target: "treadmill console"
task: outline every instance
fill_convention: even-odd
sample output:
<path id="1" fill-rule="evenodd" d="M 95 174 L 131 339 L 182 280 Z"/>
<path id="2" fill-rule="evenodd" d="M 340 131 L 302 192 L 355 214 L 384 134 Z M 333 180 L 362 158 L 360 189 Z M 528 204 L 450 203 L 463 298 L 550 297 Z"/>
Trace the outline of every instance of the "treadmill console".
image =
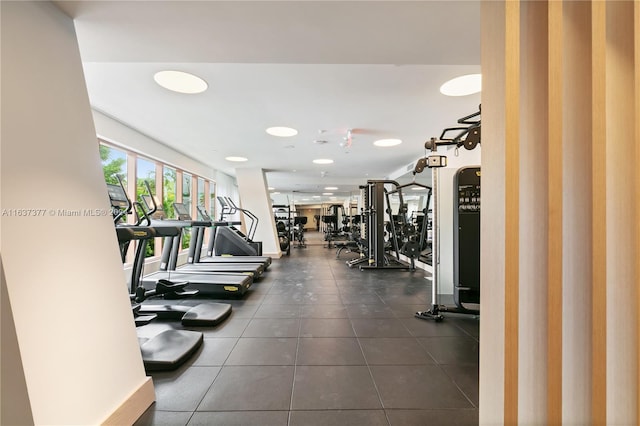
<path id="1" fill-rule="evenodd" d="M 198 213 L 200 214 L 202 220 L 207 221 L 213 221 L 211 218 L 211 217 L 204 207 L 202 206 L 197 206 Z"/>
<path id="2" fill-rule="evenodd" d="M 153 210 L 153 206 L 155 205 L 155 212 L 151 216 L 151 218 L 159 220 L 164 220 L 166 217 L 162 204 L 156 198 L 149 195 L 142 195 L 141 198 L 144 204 L 144 207 L 148 213 Z"/>
<path id="3" fill-rule="evenodd" d="M 107 184 L 108 192 L 112 207 L 117 208 L 122 210 L 127 209 L 129 205 L 129 201 L 127 196 L 123 189 L 120 185 L 114 184 Z"/>
<path id="4" fill-rule="evenodd" d="M 192 219 L 190 214 L 188 210 L 184 204 L 182 203 L 174 203 L 173 205 L 179 221 L 180 220 L 191 221 Z"/>

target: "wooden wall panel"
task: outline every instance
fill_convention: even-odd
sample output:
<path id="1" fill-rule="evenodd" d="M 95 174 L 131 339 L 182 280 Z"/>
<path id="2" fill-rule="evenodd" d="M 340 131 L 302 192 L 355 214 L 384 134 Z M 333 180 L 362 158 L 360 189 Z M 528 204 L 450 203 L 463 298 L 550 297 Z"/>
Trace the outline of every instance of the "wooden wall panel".
<path id="1" fill-rule="evenodd" d="M 635 115 L 637 118 L 640 114 L 640 2 L 636 1 L 634 4 L 634 66 L 635 74 L 634 78 L 635 86 Z M 640 341 L 636 341 L 636 349 L 638 363 L 637 367 L 636 386 L 636 419 L 635 424 L 640 424 Z M 639 335 L 640 333 L 640 262 L 635 262 L 636 302 L 636 325 Z M 640 120 L 635 119 L 635 164 L 640 166 Z M 636 173 L 635 178 L 635 210 L 637 215 L 640 215 L 640 173 Z M 635 255 L 636 259 L 640 259 L 640 220 L 636 220 L 635 237 Z"/>
<path id="2" fill-rule="evenodd" d="M 592 96 L 591 106 L 592 112 L 591 128 L 592 132 L 592 207 L 592 253 L 591 262 L 593 271 L 592 282 L 592 317 L 591 321 L 592 339 L 591 391 L 592 405 L 592 423 L 598 425 L 606 424 L 607 355 L 606 351 L 607 337 L 606 331 L 607 305 L 606 283 L 607 279 L 607 211 L 606 204 L 607 196 L 606 177 L 607 173 L 606 126 L 606 6 L 604 2 L 594 1 L 592 5 L 591 37 L 592 41 L 592 84 L 591 88 Z"/>
<path id="3" fill-rule="evenodd" d="M 563 169 L 563 24 L 562 2 L 548 2 L 548 9 L 548 88 L 548 170 L 547 189 L 548 193 L 547 216 L 548 223 L 547 236 L 547 326 L 546 330 L 547 334 L 547 424 L 560 424 L 562 420 L 562 376 L 563 364 L 562 347 L 564 315 L 563 304 L 563 204 L 564 200 Z"/>
<path id="4" fill-rule="evenodd" d="M 519 203 L 520 195 L 520 153 L 519 149 L 520 141 L 520 2 L 506 2 L 505 7 L 505 137 L 505 220 L 506 233 L 505 238 L 505 347 L 505 389 L 504 420 L 506 424 L 515 424 L 518 420 L 518 378 L 519 366 L 518 362 L 519 328 L 519 270 L 520 264 L 519 241 L 520 217 Z"/>
<path id="5" fill-rule="evenodd" d="M 640 174 L 637 170 L 640 163 L 640 1 L 486 1 L 482 4 L 483 134 L 483 198 L 481 276 L 483 299 L 480 357 L 480 424 L 640 424 Z M 533 280 L 536 264 L 541 275 Z"/>
<path id="6" fill-rule="evenodd" d="M 638 261 L 634 231 L 639 214 L 633 209 L 634 183 L 638 167 L 633 161 L 635 150 L 634 138 L 635 134 L 634 124 L 638 119 L 635 109 L 633 32 L 634 4 L 630 1 L 607 1 L 606 18 L 606 74 L 606 107 L 607 131 L 606 135 L 607 227 L 607 282 L 607 314 L 602 320 L 607 322 L 607 374 L 606 378 L 607 404 L 607 424 L 634 424 L 637 416 L 637 343 L 638 337 L 636 295 L 635 266 Z"/>
<path id="7" fill-rule="evenodd" d="M 585 425 L 591 422 L 591 320 L 592 316 L 591 299 L 592 216 L 591 151 L 592 127 L 591 88 L 592 84 L 591 37 L 591 6 L 589 2 L 564 2 L 563 7 L 563 92 L 564 102 L 562 114 L 563 118 L 563 182 L 564 186 L 562 232 L 563 236 L 562 293 L 562 419 L 565 424 Z"/>
<path id="8" fill-rule="evenodd" d="M 505 261 L 504 257 L 505 227 L 504 191 L 505 181 L 504 169 L 505 157 L 505 90 L 504 83 L 505 6 L 503 2 L 489 1 L 481 4 L 482 28 L 481 34 L 483 82 L 482 103 L 483 103 L 482 154 L 482 193 L 483 213 L 481 217 L 481 265 L 482 319 L 480 323 L 480 332 L 482 343 L 480 347 L 479 398 L 479 423 L 489 425 L 504 424 L 504 326 L 504 307 L 505 303 L 504 278 Z"/>
<path id="9" fill-rule="evenodd" d="M 527 102 L 520 102 L 519 173 L 519 248 L 521 255 L 519 261 L 518 350 L 518 421 L 522 424 L 544 424 L 547 418 L 547 376 L 539 373 L 546 370 L 547 360 L 547 317 L 540 308 L 548 306 L 546 279 L 548 222 L 546 212 L 548 208 L 548 159 L 550 142 L 548 113 L 549 109 L 548 42 L 548 8 L 546 2 L 522 2 L 520 13 L 520 54 L 520 97 Z"/>

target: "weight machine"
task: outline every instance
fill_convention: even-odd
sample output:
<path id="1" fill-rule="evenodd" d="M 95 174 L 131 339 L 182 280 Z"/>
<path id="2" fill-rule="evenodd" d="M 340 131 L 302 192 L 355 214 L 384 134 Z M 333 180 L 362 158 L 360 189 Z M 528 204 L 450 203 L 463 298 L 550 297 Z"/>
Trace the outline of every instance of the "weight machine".
<path id="1" fill-rule="evenodd" d="M 479 314 L 479 309 L 467 309 L 463 303 L 480 303 L 479 264 L 479 226 L 480 204 L 480 170 L 474 170 L 462 178 L 458 175 L 456 179 L 457 190 L 454 199 L 458 214 L 455 223 L 457 241 L 454 241 L 454 282 L 454 295 L 456 306 L 441 305 L 438 301 L 440 255 L 439 244 L 439 217 L 438 207 L 439 203 L 438 188 L 439 168 L 447 167 L 447 157 L 436 154 L 439 146 L 456 146 L 456 151 L 462 146 L 468 150 L 473 150 L 481 141 L 481 111 L 480 106 L 477 112 L 459 119 L 458 123 L 467 126 L 453 127 L 444 129 L 439 139 L 432 138 L 425 143 L 425 149 L 432 154 L 421 159 L 415 164 L 414 175 L 422 172 L 426 168 L 432 168 L 433 192 L 432 280 L 432 303 L 429 310 L 416 312 L 415 317 L 423 319 L 429 319 L 438 322 L 443 320 L 442 312 L 473 314 Z M 467 243 L 470 247 L 466 250 L 460 250 L 461 212 L 477 214 L 477 238 L 470 237 Z M 470 274 L 468 269 L 463 276 L 467 282 L 460 282 L 462 266 L 474 269 Z M 453 137 L 445 137 L 452 131 L 459 132 Z M 469 222 L 469 218 L 462 217 L 463 223 Z M 472 175 L 476 176 L 478 180 L 472 180 Z"/>

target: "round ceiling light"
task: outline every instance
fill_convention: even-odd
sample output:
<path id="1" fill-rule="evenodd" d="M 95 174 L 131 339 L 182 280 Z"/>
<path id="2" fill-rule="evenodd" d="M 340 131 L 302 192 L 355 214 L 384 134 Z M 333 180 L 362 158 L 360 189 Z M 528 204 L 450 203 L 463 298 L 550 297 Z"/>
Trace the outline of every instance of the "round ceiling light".
<path id="1" fill-rule="evenodd" d="M 470 74 L 457 77 L 446 82 L 440 87 L 440 92 L 447 96 L 465 96 L 481 92 L 482 82 L 481 74 Z"/>
<path id="2" fill-rule="evenodd" d="M 277 127 L 271 127 L 266 129 L 267 133 L 273 136 L 284 137 L 289 137 L 294 136 L 298 134 L 298 131 L 295 129 L 287 127 L 279 127 L 275 126 Z"/>
<path id="3" fill-rule="evenodd" d="M 403 142 L 399 139 L 382 139 L 378 140 L 373 143 L 375 146 L 382 147 L 389 147 L 396 146 L 402 143 Z"/>
<path id="4" fill-rule="evenodd" d="M 155 73 L 154 78 L 155 82 L 164 88 L 176 92 L 190 94 L 195 94 L 203 92 L 208 89 L 208 84 L 202 79 L 192 74 L 180 71 L 166 70 Z"/>
<path id="5" fill-rule="evenodd" d="M 314 158 L 313 163 L 318 164 L 332 164 L 334 161 L 331 159 L 315 159 Z"/>
<path id="6" fill-rule="evenodd" d="M 244 162 L 248 161 L 248 159 L 244 157 L 236 156 L 227 156 L 229 157 L 225 157 L 225 160 L 232 162 Z"/>

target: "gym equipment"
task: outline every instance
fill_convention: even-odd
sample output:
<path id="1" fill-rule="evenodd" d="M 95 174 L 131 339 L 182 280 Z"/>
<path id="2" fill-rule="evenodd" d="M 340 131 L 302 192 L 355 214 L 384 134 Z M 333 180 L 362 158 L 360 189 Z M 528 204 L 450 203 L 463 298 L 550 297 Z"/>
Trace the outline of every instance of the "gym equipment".
<path id="1" fill-rule="evenodd" d="M 400 259 L 400 252 L 397 223 L 392 214 L 389 197 L 390 193 L 385 187 L 385 185 L 393 186 L 392 192 L 401 194 L 399 184 L 392 180 L 368 180 L 366 186 L 361 187 L 363 194 L 362 198 L 365 203 L 364 215 L 366 216 L 366 224 L 364 228 L 365 237 L 367 244 L 366 264 L 360 266 L 360 270 L 371 269 L 415 269 L 415 263 L 412 257 L 410 265 Z M 363 262 L 363 258 L 346 263 L 351 267 Z M 385 230 L 388 231 L 388 239 L 385 241 Z M 385 221 L 385 212 L 388 216 L 388 221 Z"/>
<path id="2" fill-rule="evenodd" d="M 257 263 L 262 264 L 265 271 L 271 264 L 273 259 L 269 256 L 233 256 L 229 255 L 223 256 L 213 256 L 213 245 L 215 237 L 214 233 L 215 229 L 213 225 L 214 222 L 204 207 L 196 206 L 201 220 L 212 223 L 211 232 L 211 237 L 208 244 L 211 248 L 211 251 L 207 250 L 207 255 L 201 258 L 205 232 L 205 227 L 198 227 L 199 232 L 197 233 L 196 238 L 192 238 L 187 262 L 196 264 L 203 263 L 215 263 L 222 264 L 229 263 L 233 264 L 238 263 Z"/>
<path id="3" fill-rule="evenodd" d="M 327 243 L 324 247 L 330 249 L 335 247 L 334 241 L 344 241 L 349 239 L 349 218 L 345 213 L 345 207 L 341 204 L 332 204 L 324 208 L 324 214 L 322 217 L 322 221 L 324 225 L 324 231 L 325 235 L 324 238 Z"/>
<path id="4" fill-rule="evenodd" d="M 429 319 L 440 323 L 444 318 L 440 312 L 446 312 L 472 314 L 479 314 L 479 309 L 470 309 L 464 306 L 465 302 L 480 300 L 479 273 L 479 260 L 480 174 L 480 168 L 471 172 L 479 179 L 470 181 L 468 172 L 461 172 L 465 176 L 456 178 L 456 186 L 457 190 L 454 196 L 454 205 L 458 207 L 457 212 L 458 217 L 454 219 L 459 226 L 464 225 L 465 229 L 461 231 L 464 239 L 463 244 L 454 241 L 457 253 L 454 258 L 456 273 L 454 297 L 457 306 L 453 307 L 439 304 L 438 299 L 440 252 L 439 254 L 438 187 L 438 169 L 447 165 L 447 156 L 435 155 L 439 146 L 456 146 L 456 150 L 463 146 L 469 150 L 474 149 L 481 141 L 481 119 L 470 120 L 481 115 L 481 110 L 479 106 L 479 111 L 458 120 L 458 124 L 468 124 L 468 127 L 459 127 L 445 128 L 442 133 L 440 139 L 432 138 L 425 143 L 425 149 L 430 150 L 433 154 L 418 161 L 414 170 L 414 174 L 422 172 L 426 166 L 432 169 L 432 175 L 434 192 L 433 215 L 432 260 L 433 269 L 432 278 L 432 304 L 429 310 L 416 312 L 415 317 L 422 319 Z M 474 212 L 478 215 L 471 218 L 459 217 L 461 212 Z M 446 133 L 451 131 L 460 131 L 454 138 L 445 138 Z M 470 275 L 459 271 L 468 267 L 472 269 Z M 477 230 L 477 236 L 470 235 Z M 461 233 L 454 234 L 459 238 Z M 478 282 L 473 282 L 476 277 Z"/>
<path id="5" fill-rule="evenodd" d="M 297 243 L 295 248 L 307 248 L 305 237 L 304 239 L 304 228 L 307 223 L 307 216 L 294 216 L 294 239 Z"/>
<path id="6" fill-rule="evenodd" d="M 253 237 L 257 228 L 258 222 L 258 217 L 245 209 L 238 208 L 232 200 L 228 197 L 217 196 L 217 199 L 222 208 L 221 211 L 220 221 L 214 223 L 214 239 L 210 244 L 211 252 L 218 256 L 224 255 L 247 256 L 262 256 L 262 243 L 257 241 L 253 241 Z M 249 219 L 250 224 L 248 233 L 246 235 L 234 226 L 242 224 L 238 221 L 225 221 L 225 216 L 236 214 L 239 210 Z"/>
<path id="7" fill-rule="evenodd" d="M 454 239 L 454 301 L 459 308 L 471 311 L 477 310 L 464 304 L 480 304 L 480 190 L 481 172 L 480 167 L 464 167 L 458 170 L 454 178 Z"/>
<path id="8" fill-rule="evenodd" d="M 140 285 L 147 290 L 151 290 L 155 288 L 158 281 L 162 280 L 187 282 L 191 289 L 199 290 L 201 294 L 224 295 L 237 297 L 243 295 L 253 283 L 253 277 L 247 274 L 211 273 L 192 273 L 172 271 L 171 266 L 175 267 L 180 249 L 182 231 L 174 236 L 165 236 L 161 263 L 159 271 L 142 276 L 142 266 L 144 259 L 137 261 L 141 265 L 136 268 L 139 280 Z M 148 225 L 159 229 L 165 226 L 175 227 L 181 230 L 190 226 L 210 226 L 211 222 L 173 220 L 153 221 L 147 216 Z M 124 198 L 132 205 L 123 187 L 122 192 L 119 196 Z M 149 194 L 152 192 L 147 187 Z"/>
<path id="9" fill-rule="evenodd" d="M 200 332 L 170 329 L 162 332 L 151 338 L 139 339 L 140 349 L 144 367 L 148 371 L 174 370 L 187 360 L 203 343 L 203 336 Z M 121 257 L 124 263 L 127 249 L 131 241 L 148 239 L 154 236 L 152 229 L 145 227 L 117 224 L 123 216 L 118 210 L 116 224 L 116 233 L 121 252 Z M 155 319 L 156 315 L 139 315 L 141 304 L 132 302 L 132 309 L 137 326 L 144 325 Z M 109 192 L 116 188 L 110 187 Z"/>
<path id="10" fill-rule="evenodd" d="M 278 235 L 279 245 L 281 251 L 288 255 L 290 255 L 292 237 L 291 214 L 291 208 L 287 205 L 273 205 L 272 207 L 274 214 L 274 218 Z"/>
<path id="11" fill-rule="evenodd" d="M 145 238 L 140 238 L 135 255 L 131 274 L 130 295 L 136 302 L 140 303 L 149 298 L 162 296 L 175 299 L 194 296 L 199 293 L 196 290 L 185 291 L 184 287 L 188 285 L 187 280 L 178 284 L 167 279 L 160 279 L 154 285 L 147 288 L 143 286 L 141 278 L 145 257 L 146 245 L 149 239 L 156 237 L 174 238 L 181 233 L 181 229 L 166 223 L 160 223 L 155 226 L 148 226 L 152 223 L 149 217 L 145 216 L 148 228 Z M 159 305 L 142 304 L 137 311 L 141 314 L 153 314 L 163 319 L 173 319 L 180 320 L 184 326 L 213 326 L 225 320 L 231 313 L 231 305 L 219 303 L 208 303 L 193 306 L 169 304 Z M 114 222 L 116 226 L 127 211 L 131 211 L 133 205 L 127 195 L 121 180 L 119 185 L 108 185 L 111 204 L 114 214 Z M 135 231 L 142 235 L 143 231 L 139 229 Z M 121 253 L 123 259 L 127 253 Z M 136 226 L 141 224 L 140 218 Z M 124 251 L 128 248 L 122 246 Z"/>
<path id="12" fill-rule="evenodd" d="M 262 275 L 265 269 L 263 262 L 220 263 L 216 262 L 198 263 L 194 263 L 195 252 L 198 246 L 202 244 L 202 236 L 206 227 L 201 225 L 204 221 L 193 222 L 187 208 L 181 203 L 174 203 L 174 207 L 178 216 L 179 220 L 195 223 L 191 228 L 191 236 L 189 244 L 189 250 L 186 264 L 177 267 L 177 256 L 170 257 L 163 250 L 163 256 L 161 259 L 161 270 L 166 270 L 177 271 L 183 273 L 193 273 L 210 272 L 251 274 L 256 279 Z M 175 240 L 171 244 L 176 245 Z M 164 269 L 162 265 L 166 266 Z"/>

